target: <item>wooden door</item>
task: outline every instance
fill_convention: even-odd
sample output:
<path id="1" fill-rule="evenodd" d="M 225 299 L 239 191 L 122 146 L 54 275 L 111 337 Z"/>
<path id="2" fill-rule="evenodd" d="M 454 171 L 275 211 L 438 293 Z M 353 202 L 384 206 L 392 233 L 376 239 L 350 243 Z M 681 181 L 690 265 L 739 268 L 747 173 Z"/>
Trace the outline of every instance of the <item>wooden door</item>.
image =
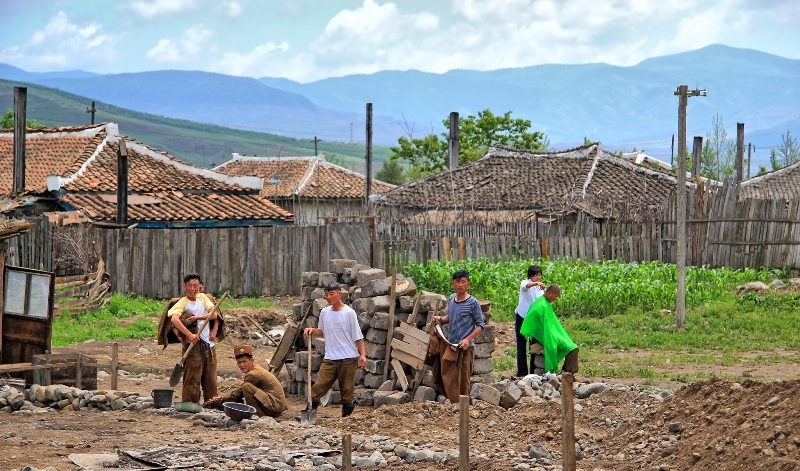
<path id="1" fill-rule="evenodd" d="M 5 266 L 4 271 L 4 285 L 3 308 L 0 314 L 0 348 L 2 348 L 2 358 L 0 363 L 31 363 L 34 355 L 43 354 L 51 349 L 51 341 L 55 278 L 53 273 L 17 267 Z"/>

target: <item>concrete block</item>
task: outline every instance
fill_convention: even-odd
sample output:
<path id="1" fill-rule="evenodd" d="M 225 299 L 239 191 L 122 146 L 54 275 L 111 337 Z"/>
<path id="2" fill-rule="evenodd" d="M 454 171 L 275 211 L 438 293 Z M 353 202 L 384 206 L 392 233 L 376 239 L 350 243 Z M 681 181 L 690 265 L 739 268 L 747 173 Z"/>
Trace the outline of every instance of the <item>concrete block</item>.
<path id="1" fill-rule="evenodd" d="M 371 320 L 371 327 L 377 329 L 388 330 L 388 313 L 384 312 L 376 312 Z"/>
<path id="2" fill-rule="evenodd" d="M 416 293 L 417 287 L 412 278 L 406 278 L 399 274 L 395 289 L 396 291 L 396 296 L 404 296 L 408 295 L 411 296 Z"/>
<path id="3" fill-rule="evenodd" d="M 318 317 L 319 317 L 320 311 L 324 308 L 328 306 L 327 300 L 323 299 L 317 299 L 313 301 L 312 302 L 312 311 L 311 315 Z"/>
<path id="4" fill-rule="evenodd" d="M 368 331 L 365 337 L 365 340 L 372 343 L 385 345 L 386 343 L 388 331 L 386 330 L 377 329 L 371 327 Z"/>
<path id="5" fill-rule="evenodd" d="M 354 394 L 354 403 L 359 406 L 368 406 L 370 407 L 374 405 L 373 394 L 373 390 L 366 389 L 357 387 Z"/>
<path id="6" fill-rule="evenodd" d="M 424 291 L 422 293 L 420 300 L 420 308 L 419 308 L 422 312 L 433 311 L 435 307 L 437 298 L 440 302 L 440 310 L 446 308 L 448 298 L 445 296 L 440 294 Z"/>
<path id="7" fill-rule="evenodd" d="M 398 404 L 410 402 L 410 395 L 411 394 L 399 391 L 397 392 L 387 391 L 376 391 L 373 396 L 375 407 L 382 405 L 398 405 Z"/>
<path id="8" fill-rule="evenodd" d="M 303 286 L 301 289 L 301 300 L 304 301 L 312 301 L 312 295 L 313 291 L 318 288 L 315 286 Z"/>
<path id="9" fill-rule="evenodd" d="M 351 288 L 351 298 L 350 296 L 351 301 L 353 301 L 362 298 L 361 293 L 361 288 L 356 287 L 352 287 L 354 288 Z"/>
<path id="10" fill-rule="evenodd" d="M 400 312 L 404 312 L 411 313 L 413 310 L 413 306 L 415 302 L 416 298 L 415 296 L 399 296 L 398 299 Z"/>
<path id="11" fill-rule="evenodd" d="M 342 259 L 330 259 L 329 271 L 338 275 L 343 275 L 346 268 L 351 268 L 358 264 L 356 260 Z"/>
<path id="12" fill-rule="evenodd" d="M 370 297 L 386 295 L 390 294 L 391 277 L 385 278 L 374 279 L 367 282 L 361 286 L 362 292 L 362 296 L 366 297 Z"/>
<path id="13" fill-rule="evenodd" d="M 292 320 L 296 322 L 300 320 L 305 312 L 304 307 L 304 303 L 296 303 L 292 305 Z"/>
<path id="14" fill-rule="evenodd" d="M 341 292 L 341 298 L 342 302 L 346 304 L 350 302 L 349 295 L 349 291 L 342 289 Z"/>
<path id="15" fill-rule="evenodd" d="M 360 312 L 357 317 L 358 318 L 359 326 L 362 332 L 362 334 L 366 334 L 370 328 L 372 315 L 365 311 Z"/>
<path id="16" fill-rule="evenodd" d="M 325 352 L 325 338 L 323 337 L 314 337 L 312 343 L 312 345 L 315 351 L 319 353 L 320 355 L 324 356 Z"/>
<path id="17" fill-rule="evenodd" d="M 470 395 L 472 398 L 481 400 L 494 405 L 500 405 L 501 392 L 487 384 L 477 383 L 472 385 Z"/>
<path id="18" fill-rule="evenodd" d="M 371 313 L 380 312 L 389 312 L 389 303 L 390 299 L 389 296 L 378 296 L 376 297 L 362 298 L 367 300 L 367 311 Z"/>
<path id="19" fill-rule="evenodd" d="M 368 268 L 366 269 L 360 269 L 356 276 L 356 285 L 360 287 L 365 286 L 367 282 L 378 279 L 382 279 L 386 278 L 386 274 L 385 270 L 374 268 Z"/>
<path id="20" fill-rule="evenodd" d="M 304 322 L 304 327 L 311 327 L 315 328 L 318 327 L 318 323 L 319 319 L 317 316 L 309 315 L 306 319 L 305 324 Z"/>
<path id="21" fill-rule="evenodd" d="M 508 409 L 515 406 L 520 399 L 524 395 L 524 391 L 514 383 L 510 383 L 507 387 L 505 391 L 501 393 L 501 396 L 499 405 L 505 409 Z"/>
<path id="22" fill-rule="evenodd" d="M 318 286 L 319 276 L 319 272 L 302 272 L 301 277 L 301 286 Z"/>
<path id="23" fill-rule="evenodd" d="M 435 402 L 436 398 L 436 390 L 433 388 L 421 385 L 418 388 L 416 393 L 414 397 L 414 401 L 423 403 L 428 401 Z"/>
<path id="24" fill-rule="evenodd" d="M 395 327 L 399 325 L 400 323 L 401 322 L 406 323 L 408 322 L 408 318 L 410 315 L 410 313 L 406 313 L 400 312 L 395 311 L 394 316 L 394 323 Z"/>
<path id="25" fill-rule="evenodd" d="M 473 369 L 473 374 L 478 375 L 489 373 L 493 370 L 493 366 L 492 362 L 490 358 L 484 358 L 478 359 L 476 358 L 474 362 Z"/>
<path id="26" fill-rule="evenodd" d="M 343 283 L 351 284 L 355 282 L 355 277 L 353 274 L 353 268 L 349 267 L 346 267 L 340 277 Z"/>
<path id="27" fill-rule="evenodd" d="M 383 382 L 382 373 L 380 374 L 366 373 L 364 379 L 364 386 L 368 388 L 374 389 L 378 389 Z"/>
<path id="28" fill-rule="evenodd" d="M 310 297 L 308 300 L 312 301 L 322 299 L 323 301 L 325 297 L 323 288 L 317 287 L 310 293 Z"/>
<path id="29" fill-rule="evenodd" d="M 435 388 L 434 376 L 432 370 L 429 368 L 424 371 L 422 382 L 422 385 L 427 386 L 433 388 Z"/>
<path id="30" fill-rule="evenodd" d="M 381 360 L 385 359 L 385 353 L 386 348 L 385 344 L 378 344 L 367 341 L 365 341 L 365 345 L 366 357 Z"/>
<path id="31" fill-rule="evenodd" d="M 492 353 L 495 349 L 495 343 L 483 343 L 481 344 L 475 344 L 474 350 L 475 358 L 490 358 Z"/>
<path id="32" fill-rule="evenodd" d="M 495 343 L 496 333 L 496 326 L 492 325 L 486 325 L 482 332 L 476 337 L 475 342 L 476 344 L 487 343 Z"/>
<path id="33" fill-rule="evenodd" d="M 329 283 L 334 282 L 338 282 L 338 276 L 336 273 L 326 272 L 320 272 L 319 275 L 318 286 L 323 288 Z"/>
<path id="34" fill-rule="evenodd" d="M 382 374 L 384 369 L 385 361 L 373 359 L 367 358 L 366 371 L 373 374 Z"/>

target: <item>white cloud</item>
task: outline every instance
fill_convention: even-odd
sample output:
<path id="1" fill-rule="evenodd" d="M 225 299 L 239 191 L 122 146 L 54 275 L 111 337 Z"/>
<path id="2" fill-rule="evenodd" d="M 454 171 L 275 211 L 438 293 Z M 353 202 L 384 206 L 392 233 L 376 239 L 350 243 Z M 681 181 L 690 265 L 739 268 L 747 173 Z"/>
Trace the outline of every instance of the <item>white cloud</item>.
<path id="1" fill-rule="evenodd" d="M 133 0 L 126 6 L 139 16 L 147 19 L 159 16 L 179 14 L 193 9 L 197 6 L 197 0 Z"/>
<path id="2" fill-rule="evenodd" d="M 8 46 L 0 51 L 0 62 L 23 64 L 27 70 L 35 71 L 70 68 L 74 68 L 99 62 L 110 62 L 113 57 L 113 47 L 117 42 L 117 37 L 110 35 L 102 34 L 102 26 L 94 22 L 82 25 L 73 23 L 65 12 L 59 11 L 47 24 L 43 29 L 35 31 L 25 44 Z"/>
<path id="3" fill-rule="evenodd" d="M 277 43 L 268 42 L 257 46 L 245 54 L 230 52 L 224 53 L 221 58 L 212 63 L 209 70 L 216 72 L 233 75 L 260 77 L 261 76 L 284 76 L 282 63 L 286 59 L 285 54 L 289 49 L 288 43 L 284 42 Z M 300 61 L 300 58 L 295 58 L 291 61 Z"/>
<path id="4" fill-rule="evenodd" d="M 234 1 L 229 1 L 225 6 L 226 13 L 231 17 L 234 18 L 238 17 L 242 12 L 242 6 L 238 2 Z"/>
<path id="5" fill-rule="evenodd" d="M 146 57 L 162 64 L 178 64 L 185 63 L 200 57 L 204 49 L 204 43 L 211 37 L 212 33 L 202 25 L 197 25 L 185 30 L 177 39 L 160 39 L 156 45 L 146 53 Z"/>

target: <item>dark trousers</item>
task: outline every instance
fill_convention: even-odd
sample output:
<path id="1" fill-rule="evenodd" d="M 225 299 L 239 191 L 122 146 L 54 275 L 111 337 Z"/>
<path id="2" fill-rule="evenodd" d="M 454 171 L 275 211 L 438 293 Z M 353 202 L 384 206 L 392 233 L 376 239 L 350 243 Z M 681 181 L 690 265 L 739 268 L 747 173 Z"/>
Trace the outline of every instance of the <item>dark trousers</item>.
<path id="1" fill-rule="evenodd" d="M 517 368 L 517 372 L 516 376 L 521 378 L 535 371 L 533 357 L 528 352 L 528 339 L 520 334 L 520 330 L 524 319 L 517 314 L 515 314 L 515 335 L 517 352 L 516 356 Z"/>
<path id="2" fill-rule="evenodd" d="M 204 400 L 208 400 L 218 395 L 216 375 L 216 354 L 215 347 L 210 346 L 202 340 L 199 340 L 187 357 L 184 364 L 182 395 L 182 401 L 187 402 L 200 402 L 200 395 L 202 390 Z M 185 343 L 183 349 L 183 353 L 188 347 L 189 343 Z"/>

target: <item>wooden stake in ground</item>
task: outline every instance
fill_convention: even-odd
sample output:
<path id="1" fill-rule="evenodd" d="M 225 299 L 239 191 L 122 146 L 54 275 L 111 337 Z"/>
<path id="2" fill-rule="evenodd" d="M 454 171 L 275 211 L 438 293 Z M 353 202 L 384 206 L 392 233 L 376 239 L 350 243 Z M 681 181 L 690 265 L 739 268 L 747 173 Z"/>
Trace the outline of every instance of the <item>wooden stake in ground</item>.
<path id="1" fill-rule="evenodd" d="M 350 471 L 352 468 L 352 460 L 351 456 L 352 446 L 352 438 L 350 433 L 348 433 L 343 435 L 342 442 L 342 465 L 341 469 L 344 471 Z"/>
<path id="2" fill-rule="evenodd" d="M 462 395 L 459 399 L 459 464 L 458 471 L 469 471 L 469 397 Z"/>
<path id="3" fill-rule="evenodd" d="M 114 342 L 112 345 L 111 366 L 111 390 L 117 390 L 118 384 L 118 343 Z"/>
<path id="4" fill-rule="evenodd" d="M 567 372 L 562 372 L 561 392 L 562 414 L 563 415 L 562 426 L 562 467 L 563 471 L 576 471 L 575 435 L 574 426 L 574 397 L 573 388 L 574 378 L 572 374 Z"/>
<path id="5" fill-rule="evenodd" d="M 396 301 L 396 267 L 393 267 L 392 272 L 390 291 L 387 340 L 386 342 L 384 368 L 382 378 L 382 382 L 386 382 L 389 370 L 391 357 L 391 341 L 393 337 L 394 323 L 394 313 Z M 397 373 L 402 375 L 402 371 Z"/>

